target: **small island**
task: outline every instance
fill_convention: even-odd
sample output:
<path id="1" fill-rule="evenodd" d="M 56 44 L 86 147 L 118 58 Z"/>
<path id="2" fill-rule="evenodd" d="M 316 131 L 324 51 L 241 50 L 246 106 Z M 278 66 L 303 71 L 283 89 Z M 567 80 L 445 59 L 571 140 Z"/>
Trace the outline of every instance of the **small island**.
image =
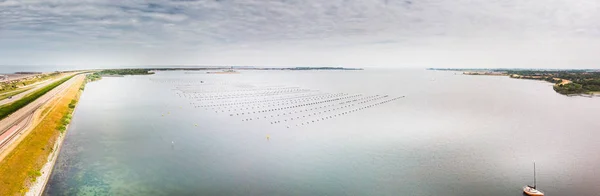
<path id="1" fill-rule="evenodd" d="M 596 95 L 600 94 L 600 70 L 584 69 L 571 69 L 567 70 L 551 69 L 474 69 L 447 69 L 429 68 L 428 70 L 459 71 L 466 75 L 478 75 L 501 76 L 508 76 L 517 79 L 521 79 L 542 80 L 554 83 L 553 89 L 558 93 L 565 95 Z"/>

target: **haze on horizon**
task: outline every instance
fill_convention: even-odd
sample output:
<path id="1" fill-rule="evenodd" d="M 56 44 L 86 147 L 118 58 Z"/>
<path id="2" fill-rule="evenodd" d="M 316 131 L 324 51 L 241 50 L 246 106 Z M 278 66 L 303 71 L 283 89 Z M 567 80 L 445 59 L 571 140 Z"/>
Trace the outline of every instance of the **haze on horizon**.
<path id="1" fill-rule="evenodd" d="M 440 67 L 541 68 L 600 68 L 600 2 L 591 0 L 574 1 L 560 0 L 534 0 L 530 1 L 510 0 L 497 1 L 479 0 L 442 1 L 438 0 L 318 0 L 296 1 L 274 0 L 152 0 L 148 1 L 38 0 L 24 1 L 0 0 L 0 66 L 37 65 L 78 67 L 82 68 L 145 65 L 228 65 L 251 66 L 324 66 L 406 68 Z"/>

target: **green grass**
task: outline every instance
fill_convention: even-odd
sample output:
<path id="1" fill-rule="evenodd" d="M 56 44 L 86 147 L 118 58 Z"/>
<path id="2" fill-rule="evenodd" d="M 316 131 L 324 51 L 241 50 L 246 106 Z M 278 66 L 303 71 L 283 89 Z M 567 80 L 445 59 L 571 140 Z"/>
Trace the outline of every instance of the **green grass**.
<path id="1" fill-rule="evenodd" d="M 28 90 L 32 89 L 34 87 L 29 87 L 21 89 L 20 89 L 0 95 L 0 100 L 3 100 L 9 97 L 19 94 Z"/>
<path id="2" fill-rule="evenodd" d="M 32 93 L 12 103 L 1 106 L 0 107 L 0 120 L 5 118 L 11 114 L 35 100 L 48 92 L 61 84 L 74 77 L 74 75 L 65 78 L 39 89 Z"/>

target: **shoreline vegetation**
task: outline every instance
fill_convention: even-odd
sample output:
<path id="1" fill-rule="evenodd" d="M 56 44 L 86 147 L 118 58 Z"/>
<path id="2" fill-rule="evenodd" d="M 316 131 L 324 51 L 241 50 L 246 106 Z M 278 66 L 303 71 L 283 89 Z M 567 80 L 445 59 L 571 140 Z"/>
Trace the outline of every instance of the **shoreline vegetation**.
<path id="1" fill-rule="evenodd" d="M 107 69 L 109 70 L 104 70 L 93 72 L 88 72 L 85 76 L 86 80 L 85 78 L 86 83 L 96 81 L 102 79 L 102 77 L 122 77 L 126 75 L 150 75 L 155 73 L 150 70 L 151 69 Z M 83 90 L 84 86 L 83 85 L 81 90 Z"/>
<path id="2" fill-rule="evenodd" d="M 45 109 L 35 117 L 39 123 L 33 125 L 29 133 L 25 135 L 23 140 L 0 162 L 0 188 L 0 195 L 21 195 L 26 193 L 31 185 L 35 183 L 39 176 L 45 173 L 45 171 L 41 171 L 42 167 L 48 162 L 48 157 L 54 153 L 58 153 L 57 149 L 55 149 L 55 145 L 66 128 L 69 123 L 76 104 L 82 92 L 81 86 L 85 84 L 82 78 L 75 78 L 79 80 L 74 83 L 59 97 L 44 105 Z M 70 80 L 73 76 L 68 77 Z"/>
<path id="3" fill-rule="evenodd" d="M 579 70 L 543 70 L 521 69 L 442 69 L 430 68 L 427 70 L 460 71 L 467 75 L 505 76 L 517 79 L 522 79 L 541 80 L 554 83 L 553 88 L 557 93 L 565 95 L 596 95 L 600 94 L 600 70 L 583 69 Z"/>
<path id="4" fill-rule="evenodd" d="M 150 75 L 155 73 L 151 72 L 151 69 L 107 69 L 97 72 L 93 73 L 92 75 L 97 74 L 95 75 L 104 76 L 115 76 L 134 75 Z"/>

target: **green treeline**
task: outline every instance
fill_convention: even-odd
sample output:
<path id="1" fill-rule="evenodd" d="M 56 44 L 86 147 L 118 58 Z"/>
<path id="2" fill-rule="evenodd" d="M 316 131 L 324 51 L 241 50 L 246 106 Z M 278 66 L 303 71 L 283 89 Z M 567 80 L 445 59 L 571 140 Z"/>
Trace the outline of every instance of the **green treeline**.
<path id="1" fill-rule="evenodd" d="M 100 72 L 93 72 L 95 73 L 90 73 L 86 74 L 86 77 L 83 83 L 80 87 L 80 90 L 83 91 L 85 87 L 85 84 L 102 79 L 102 76 L 98 73 Z"/>
<path id="2" fill-rule="evenodd" d="M 70 79 L 76 75 L 73 75 L 60 80 L 55 82 L 40 89 L 12 103 L 1 106 L 0 107 L 0 119 L 4 119 L 5 118 L 14 112 L 27 105 L 56 87 Z"/>
<path id="3" fill-rule="evenodd" d="M 100 74 L 98 72 L 94 72 L 96 73 L 88 74 L 86 76 L 86 80 L 89 81 L 93 81 L 100 80 L 102 78 Z"/>
<path id="4" fill-rule="evenodd" d="M 152 74 L 154 73 L 150 72 L 150 69 L 106 69 L 108 70 L 103 70 L 99 72 L 96 72 L 100 75 L 147 75 Z"/>
<path id="5" fill-rule="evenodd" d="M 567 84 L 562 84 L 556 85 L 553 87 L 555 91 L 561 94 L 580 94 L 588 92 L 588 91 L 583 88 L 583 85 L 575 83 L 571 83 Z"/>
<path id="6" fill-rule="evenodd" d="M 549 71 L 521 70 L 504 70 L 510 75 L 516 74 L 521 76 L 526 79 L 535 79 L 544 80 L 555 83 L 554 90 L 561 94 L 579 94 L 595 92 L 600 92 L 600 72 L 593 72 L 585 70 L 571 70 Z M 573 83 L 565 84 L 559 84 L 563 81 L 554 79 L 558 78 L 566 80 L 569 80 Z"/>

